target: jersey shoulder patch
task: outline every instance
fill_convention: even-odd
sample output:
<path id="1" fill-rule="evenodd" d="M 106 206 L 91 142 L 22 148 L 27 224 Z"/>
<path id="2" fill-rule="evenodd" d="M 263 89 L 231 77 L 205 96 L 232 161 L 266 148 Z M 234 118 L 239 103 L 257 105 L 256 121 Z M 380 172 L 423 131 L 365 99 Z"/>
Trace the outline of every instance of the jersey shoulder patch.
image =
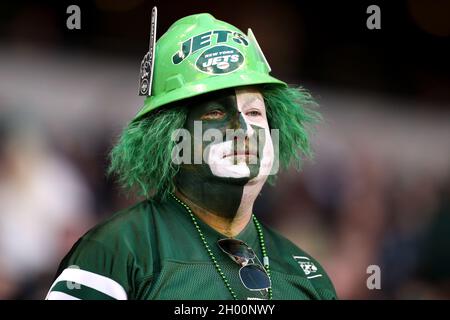
<path id="1" fill-rule="evenodd" d="M 306 278 L 316 290 L 323 299 L 337 299 L 336 291 L 327 273 L 318 261 L 291 241 L 270 227 L 264 226 L 265 231 L 268 236 L 268 251 L 270 251 L 270 247 L 278 249 L 271 251 L 277 253 L 273 256 L 281 263 L 282 263 L 286 271 Z M 274 255 L 269 252 L 269 257 Z"/>

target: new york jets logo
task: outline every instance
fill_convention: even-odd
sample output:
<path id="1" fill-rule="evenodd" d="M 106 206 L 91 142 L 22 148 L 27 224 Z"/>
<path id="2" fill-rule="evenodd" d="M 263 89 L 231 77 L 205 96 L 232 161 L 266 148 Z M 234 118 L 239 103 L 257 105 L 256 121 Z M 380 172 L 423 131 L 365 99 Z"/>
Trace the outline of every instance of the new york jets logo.
<path id="1" fill-rule="evenodd" d="M 235 71 L 241 67 L 244 61 L 244 57 L 242 53 L 237 49 L 230 46 L 224 45 L 217 45 L 210 48 L 201 53 L 197 59 L 196 63 L 196 67 L 201 71 L 210 74 L 226 74 Z"/>
<path id="2" fill-rule="evenodd" d="M 299 262 L 300 267 L 301 267 L 305 274 L 306 275 L 310 275 L 312 273 L 316 272 L 318 270 L 316 266 L 311 262 L 307 261 L 303 261 L 305 262 Z"/>
<path id="3" fill-rule="evenodd" d="M 303 256 L 293 256 L 293 257 L 298 263 L 300 267 L 301 268 L 308 279 L 314 279 L 312 278 L 322 277 L 322 274 L 317 274 L 318 269 L 316 265 L 310 260 L 310 258 Z"/>

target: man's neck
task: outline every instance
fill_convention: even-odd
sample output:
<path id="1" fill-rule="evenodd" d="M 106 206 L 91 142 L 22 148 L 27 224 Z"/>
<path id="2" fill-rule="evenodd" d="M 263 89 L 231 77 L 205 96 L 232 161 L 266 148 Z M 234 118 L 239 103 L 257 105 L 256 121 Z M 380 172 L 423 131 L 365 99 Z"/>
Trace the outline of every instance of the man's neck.
<path id="1" fill-rule="evenodd" d="M 196 188 L 189 186 L 178 184 L 175 195 L 189 206 L 195 215 L 211 227 L 220 233 L 228 237 L 235 237 L 244 229 L 251 219 L 254 202 L 262 187 L 264 181 L 254 183 L 250 183 L 243 186 L 226 184 L 222 186 L 200 183 L 196 184 Z M 190 179 L 189 182 L 196 182 Z"/>

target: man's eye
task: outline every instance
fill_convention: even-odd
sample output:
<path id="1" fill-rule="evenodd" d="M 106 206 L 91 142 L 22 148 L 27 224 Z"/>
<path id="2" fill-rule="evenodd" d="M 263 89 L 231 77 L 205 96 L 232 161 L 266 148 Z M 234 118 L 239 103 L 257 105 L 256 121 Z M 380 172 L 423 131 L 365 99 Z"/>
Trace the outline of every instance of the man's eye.
<path id="1" fill-rule="evenodd" d="M 259 116 L 263 115 L 262 114 L 261 112 L 256 110 L 253 110 L 248 112 L 247 111 L 246 115 L 254 117 Z"/>
<path id="2" fill-rule="evenodd" d="M 212 110 L 202 115 L 201 118 L 202 120 L 217 119 L 221 119 L 226 114 L 223 111 L 219 110 Z"/>

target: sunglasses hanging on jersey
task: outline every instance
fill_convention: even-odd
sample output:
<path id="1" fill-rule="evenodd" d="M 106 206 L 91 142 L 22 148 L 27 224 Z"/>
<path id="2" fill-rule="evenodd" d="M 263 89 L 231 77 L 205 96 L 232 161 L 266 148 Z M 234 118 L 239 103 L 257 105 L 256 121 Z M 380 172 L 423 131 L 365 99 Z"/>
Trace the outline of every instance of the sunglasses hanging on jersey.
<path id="1" fill-rule="evenodd" d="M 227 238 L 218 240 L 218 245 L 222 251 L 226 253 L 231 259 L 241 266 L 239 272 L 239 276 L 242 283 L 246 288 L 252 291 L 267 291 L 271 286 L 271 281 L 265 269 L 259 260 L 252 248 L 242 241 L 235 239 Z M 254 263 L 256 259 L 257 263 Z"/>

